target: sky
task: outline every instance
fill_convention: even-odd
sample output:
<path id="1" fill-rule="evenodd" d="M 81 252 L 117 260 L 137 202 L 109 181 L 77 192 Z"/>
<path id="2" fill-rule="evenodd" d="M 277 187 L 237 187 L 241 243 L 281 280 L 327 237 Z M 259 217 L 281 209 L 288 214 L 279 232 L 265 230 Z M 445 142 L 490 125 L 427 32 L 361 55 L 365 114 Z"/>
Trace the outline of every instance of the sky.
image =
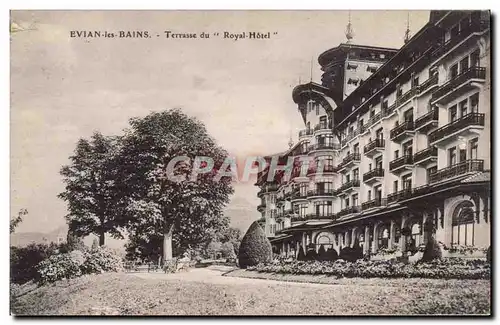
<path id="1" fill-rule="evenodd" d="M 11 217 L 21 208 L 28 208 L 29 214 L 16 232 L 47 232 L 65 224 L 66 206 L 56 195 L 65 189 L 59 171 L 72 153 L 79 138 L 87 138 L 96 130 L 108 135 L 120 134 L 127 127 L 129 118 L 147 115 L 151 111 L 178 108 L 202 121 L 211 135 L 232 155 L 243 158 L 249 155 L 265 155 L 286 150 L 291 133 L 296 142 L 298 129 L 303 128 L 303 122 L 291 95 L 299 80 L 320 82 L 321 72 L 317 60 L 319 54 L 346 41 L 344 33 L 348 18 L 347 11 L 48 11 L 11 11 L 11 21 L 20 31 L 11 34 Z M 354 44 L 400 48 L 402 44 L 409 12 L 411 30 L 414 35 L 429 19 L 429 11 L 351 11 L 351 20 L 355 33 Z M 227 212 L 238 210 L 232 217 L 232 224 L 244 230 L 259 217 L 256 207 L 259 202 L 253 182 L 235 184 L 235 193 Z M 146 39 L 120 38 L 70 38 L 71 30 L 86 31 L 147 31 L 154 37 Z M 224 32 L 239 33 L 252 31 L 270 33 L 271 39 L 259 40 L 242 39 L 235 40 L 221 38 Z M 210 33 L 209 39 L 169 39 L 162 37 L 167 29 L 175 33 Z"/>

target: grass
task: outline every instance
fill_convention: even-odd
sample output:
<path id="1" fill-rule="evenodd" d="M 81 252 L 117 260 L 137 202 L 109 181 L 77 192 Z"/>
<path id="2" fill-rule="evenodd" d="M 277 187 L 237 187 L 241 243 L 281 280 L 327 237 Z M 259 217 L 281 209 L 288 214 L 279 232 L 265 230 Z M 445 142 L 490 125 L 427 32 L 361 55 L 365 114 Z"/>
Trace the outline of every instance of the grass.
<path id="1" fill-rule="evenodd" d="M 108 274 L 85 276 L 77 279 L 60 281 L 53 284 L 21 292 L 12 302 L 12 312 L 17 315 L 354 315 L 392 315 L 429 314 L 490 314 L 490 282 L 485 280 L 380 279 L 329 279 L 307 276 L 277 278 L 267 274 L 270 279 L 324 283 L 325 281 L 331 285 L 289 282 L 267 281 L 247 278 L 257 277 L 258 273 L 240 270 L 230 272 L 226 277 L 206 275 L 202 272 L 211 272 L 198 269 L 198 278 L 192 277 L 188 271 L 185 275 L 154 275 L 141 277 L 130 274 Z"/>

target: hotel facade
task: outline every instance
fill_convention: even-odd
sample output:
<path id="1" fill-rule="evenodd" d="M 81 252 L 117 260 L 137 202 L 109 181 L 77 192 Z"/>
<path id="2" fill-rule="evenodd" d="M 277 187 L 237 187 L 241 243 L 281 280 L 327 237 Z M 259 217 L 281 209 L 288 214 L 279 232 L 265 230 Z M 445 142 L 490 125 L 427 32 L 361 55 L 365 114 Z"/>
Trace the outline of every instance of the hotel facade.
<path id="1" fill-rule="evenodd" d="M 490 13 L 486 11 L 432 11 L 427 24 L 398 49 L 359 45 L 349 41 L 321 54 L 318 59 L 322 72 L 321 84 L 312 82 L 295 86 L 292 95 L 304 122 L 304 129 L 299 132 L 297 143 L 284 152 L 266 156 L 267 160 L 277 159 L 284 165 L 292 156 L 294 163 L 289 178 L 282 171 L 269 178 L 269 168 L 260 173 L 256 185 L 260 187 L 259 196 L 261 203 L 257 208 L 262 216 L 260 222 L 271 242 L 275 253 L 295 257 L 300 249 L 334 249 L 338 252 L 359 242 L 365 254 L 393 253 L 415 251 L 423 247 L 432 232 L 445 249 L 471 248 L 480 251 L 490 246 L 491 205 L 490 166 L 491 120 Z"/>

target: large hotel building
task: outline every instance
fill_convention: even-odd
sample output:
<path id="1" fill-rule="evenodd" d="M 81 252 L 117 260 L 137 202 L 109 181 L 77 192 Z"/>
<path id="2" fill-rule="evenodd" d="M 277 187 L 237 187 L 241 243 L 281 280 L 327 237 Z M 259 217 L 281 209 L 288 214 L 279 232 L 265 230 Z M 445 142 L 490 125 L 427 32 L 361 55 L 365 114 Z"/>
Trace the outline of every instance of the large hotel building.
<path id="1" fill-rule="evenodd" d="M 486 11 L 431 11 L 428 23 L 398 49 L 359 45 L 352 42 L 350 33 L 346 33 L 348 41 L 321 54 L 318 59 L 322 72 L 321 84 L 312 82 L 295 86 L 292 95 L 304 122 L 304 128 L 298 135 L 298 142 L 286 151 L 265 157 L 286 163 L 289 157 L 296 157 L 290 177 L 283 177 L 283 171 L 269 178 L 269 168 L 260 173 L 256 185 L 260 187 L 259 196 L 261 203 L 257 209 L 262 215 L 260 222 L 270 240 L 276 253 L 295 257 L 299 250 L 311 247 L 339 250 L 353 245 L 356 238 L 365 253 L 377 254 L 381 249 L 403 251 L 424 245 L 431 230 L 435 232 L 435 238 L 446 247 L 466 247 L 487 248 L 490 244 L 491 207 L 490 166 L 491 120 L 490 13 Z"/>

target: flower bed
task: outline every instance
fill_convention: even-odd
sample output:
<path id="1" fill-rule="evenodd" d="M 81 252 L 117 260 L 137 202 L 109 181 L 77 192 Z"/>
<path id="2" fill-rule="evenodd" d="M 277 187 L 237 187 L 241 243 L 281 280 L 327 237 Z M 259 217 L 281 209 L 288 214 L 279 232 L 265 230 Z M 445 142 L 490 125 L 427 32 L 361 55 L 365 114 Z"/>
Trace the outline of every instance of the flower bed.
<path id="1" fill-rule="evenodd" d="M 427 278 L 450 279 L 490 279 L 490 264 L 482 260 L 470 260 L 458 259 L 448 259 L 438 260 L 427 263 L 415 263 L 405 264 L 400 262 L 387 260 L 373 261 L 369 261 L 359 260 L 355 262 L 347 262 L 342 260 L 338 260 L 334 262 L 328 261 L 294 261 L 290 262 L 284 261 L 277 261 L 267 264 L 261 264 L 248 268 L 248 270 L 261 272 L 287 274 L 299 274 L 324 275 L 342 277 L 351 277 L 372 278 L 376 277 L 387 278 Z"/>

